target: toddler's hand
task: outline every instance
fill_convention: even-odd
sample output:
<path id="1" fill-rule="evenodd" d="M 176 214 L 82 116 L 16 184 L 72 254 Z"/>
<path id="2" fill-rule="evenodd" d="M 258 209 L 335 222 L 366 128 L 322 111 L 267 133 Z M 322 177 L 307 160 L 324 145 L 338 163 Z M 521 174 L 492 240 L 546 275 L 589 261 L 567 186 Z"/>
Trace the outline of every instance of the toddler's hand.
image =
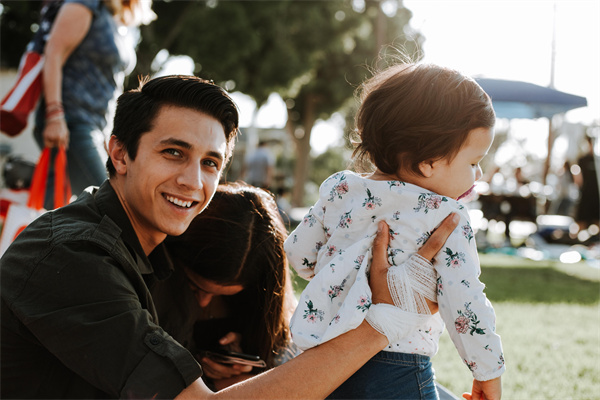
<path id="1" fill-rule="evenodd" d="M 501 378 L 499 377 L 494 379 L 486 381 L 473 380 L 472 393 L 463 393 L 463 397 L 468 400 L 501 400 Z"/>

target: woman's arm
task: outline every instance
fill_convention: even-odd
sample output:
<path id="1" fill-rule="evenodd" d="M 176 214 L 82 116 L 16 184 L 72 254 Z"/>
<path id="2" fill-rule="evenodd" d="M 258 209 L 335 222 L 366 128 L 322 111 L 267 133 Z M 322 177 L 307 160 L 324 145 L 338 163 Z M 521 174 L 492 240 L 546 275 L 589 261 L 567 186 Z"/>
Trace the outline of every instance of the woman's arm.
<path id="1" fill-rule="evenodd" d="M 209 398 L 248 399 L 321 399 L 327 396 L 372 357 L 390 343 L 388 339 L 370 326 L 366 321 L 357 328 L 316 347 L 310 349 L 284 364 L 257 376 L 216 393 L 211 392 L 200 378 L 178 395 L 177 399 Z M 389 232 L 386 224 L 382 222 L 373 246 L 373 260 L 371 266 L 370 283 L 373 293 L 373 303 L 380 302 L 393 304 L 387 285 L 387 247 L 389 240 Z M 418 253 L 429 260 L 441 249 L 447 238 L 457 225 L 458 220 L 448 216 L 426 243 Z"/>
<path id="2" fill-rule="evenodd" d="M 68 146 L 69 134 L 62 110 L 62 91 L 63 67 L 67 59 L 82 41 L 90 28 L 92 20 L 92 11 L 83 5 L 74 3 L 63 4 L 59 11 L 50 32 L 49 38 L 46 44 L 44 54 L 45 58 L 43 70 L 43 89 L 46 106 L 46 122 L 44 132 L 44 146 L 49 147 L 56 147 L 60 145 Z"/>

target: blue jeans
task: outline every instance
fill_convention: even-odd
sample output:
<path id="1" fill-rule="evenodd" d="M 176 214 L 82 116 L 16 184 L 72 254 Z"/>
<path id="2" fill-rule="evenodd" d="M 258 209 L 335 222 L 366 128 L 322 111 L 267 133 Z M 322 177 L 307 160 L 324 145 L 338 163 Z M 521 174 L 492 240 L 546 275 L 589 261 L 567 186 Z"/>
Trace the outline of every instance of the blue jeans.
<path id="1" fill-rule="evenodd" d="M 381 351 L 377 354 L 337 389 L 329 395 L 327 399 L 400 399 L 423 400 L 438 400 L 438 395 L 434 380 L 434 373 L 429 356 Z"/>
<path id="2" fill-rule="evenodd" d="M 77 121 L 71 121 L 67 120 L 67 124 L 69 131 L 69 147 L 67 150 L 67 168 L 73 194 L 78 196 L 88 186 L 98 186 L 107 178 L 107 174 L 105 166 L 107 155 L 104 146 L 104 136 L 102 132 L 96 125 Z M 53 165 L 51 163 L 47 184 L 45 199 L 45 209 L 53 209 L 54 177 L 54 172 Z M 44 148 L 43 135 L 43 123 L 37 125 L 34 130 L 34 136 L 39 147 Z M 54 160 L 54 151 L 51 160 Z"/>

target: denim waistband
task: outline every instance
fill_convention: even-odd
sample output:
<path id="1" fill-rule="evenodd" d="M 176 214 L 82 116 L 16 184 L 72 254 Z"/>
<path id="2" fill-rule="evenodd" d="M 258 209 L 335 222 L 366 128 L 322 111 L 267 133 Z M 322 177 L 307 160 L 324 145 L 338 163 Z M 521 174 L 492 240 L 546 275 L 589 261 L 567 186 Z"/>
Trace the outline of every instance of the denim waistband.
<path id="1" fill-rule="evenodd" d="M 424 355 L 418 354 L 399 353 L 397 352 L 380 351 L 370 360 L 376 361 L 395 364 L 399 365 L 414 366 L 420 365 L 421 366 L 425 365 L 430 364 L 430 357 Z"/>

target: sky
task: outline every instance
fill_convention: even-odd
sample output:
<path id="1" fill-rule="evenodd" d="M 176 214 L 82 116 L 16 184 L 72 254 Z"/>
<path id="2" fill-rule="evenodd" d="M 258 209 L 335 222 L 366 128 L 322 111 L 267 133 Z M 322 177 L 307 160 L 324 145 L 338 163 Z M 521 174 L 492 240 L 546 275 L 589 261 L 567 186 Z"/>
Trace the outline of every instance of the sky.
<path id="1" fill-rule="evenodd" d="M 456 69 L 470 76 L 524 81 L 547 86 L 553 81 L 555 89 L 585 97 L 588 101 L 588 107 L 570 111 L 564 116 L 567 122 L 590 124 L 594 121 L 600 121 L 600 15 L 600 0 L 564 0 L 560 1 L 540 0 L 403 0 L 404 6 L 413 12 L 410 26 L 425 36 L 423 62 L 433 63 Z M 331 121 L 321 121 L 315 126 L 311 139 L 311 144 L 315 153 L 321 153 L 331 144 L 339 142 L 341 135 L 343 118 L 335 113 Z M 270 100 L 259 112 L 257 123 L 258 127 L 283 127 L 285 123 L 285 107 L 278 95 L 273 95 Z M 547 135 L 548 121 L 511 121 L 518 135 L 520 130 L 527 130 L 532 147 Z M 249 125 L 254 107 L 253 100 L 239 93 L 233 94 L 241 109 L 242 126 Z M 554 71 L 552 75 L 553 32 L 555 33 L 554 58 Z"/>

